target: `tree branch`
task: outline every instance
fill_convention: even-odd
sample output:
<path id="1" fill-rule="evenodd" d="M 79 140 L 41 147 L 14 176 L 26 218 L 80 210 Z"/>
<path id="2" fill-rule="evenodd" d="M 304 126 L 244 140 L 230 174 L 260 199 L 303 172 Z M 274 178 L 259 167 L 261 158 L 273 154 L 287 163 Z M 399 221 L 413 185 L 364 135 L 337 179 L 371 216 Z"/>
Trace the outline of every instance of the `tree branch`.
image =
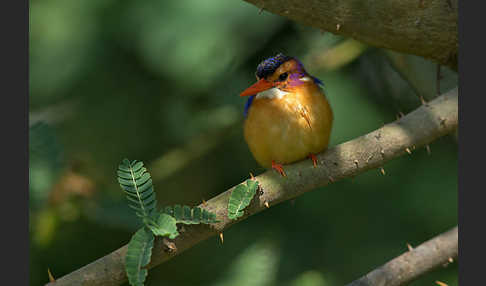
<path id="1" fill-rule="evenodd" d="M 378 286 L 376 285 L 397 286 L 404 285 L 412 281 L 420 276 L 437 267 L 448 264 L 450 259 L 456 259 L 458 255 L 458 228 L 457 226 L 452 229 L 439 235 L 415 248 L 397 257 L 357 280 L 355 280 L 346 286 Z"/>
<path id="2" fill-rule="evenodd" d="M 340 1 L 330 0 L 244 0 L 264 10 L 286 17 L 299 23 L 314 27 L 337 34 L 350 37 L 376 47 L 389 49 L 399 52 L 416 55 L 432 59 L 440 64 L 448 66 L 457 71 L 458 36 L 457 27 L 457 0 L 450 0 L 451 6 L 448 4 L 448 0 L 435 0 L 431 1 L 417 0 L 381 1 L 344 0 Z"/>
<path id="3" fill-rule="evenodd" d="M 232 221 L 228 219 L 226 210 L 230 194 L 234 187 L 220 194 L 201 206 L 206 209 L 216 213 L 220 223 L 214 224 L 210 227 L 203 225 L 185 226 L 185 230 L 173 242 L 178 250 L 170 251 L 162 239 L 158 238 L 155 243 L 149 268 L 155 267 L 188 249 L 200 242 L 223 231 L 235 223 L 266 209 L 266 202 L 271 206 L 292 199 L 316 188 L 321 187 L 338 180 L 353 177 L 370 169 L 379 167 L 393 158 L 406 154 L 406 149 L 413 150 L 455 130 L 458 122 L 458 96 L 456 88 L 422 106 L 396 121 L 386 125 L 370 133 L 333 147 L 317 156 L 318 166 L 314 168 L 311 160 L 306 160 L 293 164 L 284 166 L 288 177 L 282 177 L 275 172 L 270 170 L 256 177 L 261 187 L 261 194 L 257 195 L 252 203 L 245 211 L 245 215 L 236 221 Z M 126 281 L 124 258 L 127 246 L 125 245 L 119 249 L 47 285 L 118 285 Z"/>

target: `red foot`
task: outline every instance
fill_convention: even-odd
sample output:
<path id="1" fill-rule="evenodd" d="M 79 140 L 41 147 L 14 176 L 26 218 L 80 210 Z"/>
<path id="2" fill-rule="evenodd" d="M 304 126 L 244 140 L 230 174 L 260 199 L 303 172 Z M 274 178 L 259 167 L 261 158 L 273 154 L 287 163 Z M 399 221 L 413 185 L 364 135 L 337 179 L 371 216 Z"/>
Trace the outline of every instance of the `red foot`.
<path id="1" fill-rule="evenodd" d="M 284 165 L 280 164 L 275 163 L 272 159 L 272 169 L 274 169 L 278 172 L 284 177 L 286 177 L 286 175 L 284 171 L 283 166 Z"/>
<path id="2" fill-rule="evenodd" d="M 313 162 L 314 167 L 317 167 L 317 159 L 315 155 L 311 153 L 309 156 Z"/>

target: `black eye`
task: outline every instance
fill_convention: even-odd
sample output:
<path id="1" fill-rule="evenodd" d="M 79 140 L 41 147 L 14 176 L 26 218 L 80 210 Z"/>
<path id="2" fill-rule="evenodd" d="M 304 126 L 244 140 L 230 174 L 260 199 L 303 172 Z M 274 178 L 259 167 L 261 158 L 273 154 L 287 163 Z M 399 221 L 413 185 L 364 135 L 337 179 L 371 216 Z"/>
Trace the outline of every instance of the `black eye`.
<path id="1" fill-rule="evenodd" d="M 284 73 L 282 73 L 279 77 L 279 81 L 285 81 L 287 79 L 288 75 L 288 73 L 286 72 Z"/>

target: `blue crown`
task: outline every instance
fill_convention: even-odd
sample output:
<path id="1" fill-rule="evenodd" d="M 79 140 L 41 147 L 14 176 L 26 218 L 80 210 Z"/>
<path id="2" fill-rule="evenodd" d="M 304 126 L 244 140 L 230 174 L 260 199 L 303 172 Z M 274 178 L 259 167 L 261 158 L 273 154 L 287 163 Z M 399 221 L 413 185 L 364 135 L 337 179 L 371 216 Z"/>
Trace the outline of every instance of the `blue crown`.
<path id="1" fill-rule="evenodd" d="M 278 67 L 283 63 L 293 58 L 288 56 L 287 56 L 281 53 L 280 53 L 276 55 L 276 56 L 268 58 L 261 62 L 257 67 L 256 76 L 261 79 L 266 77 L 269 75 L 273 74 Z"/>

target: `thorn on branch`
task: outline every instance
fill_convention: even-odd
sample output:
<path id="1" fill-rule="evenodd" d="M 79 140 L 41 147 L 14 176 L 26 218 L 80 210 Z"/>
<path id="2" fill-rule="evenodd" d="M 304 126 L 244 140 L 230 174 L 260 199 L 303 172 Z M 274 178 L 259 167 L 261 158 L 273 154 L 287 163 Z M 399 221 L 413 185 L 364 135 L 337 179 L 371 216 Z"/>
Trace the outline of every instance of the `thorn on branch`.
<path id="1" fill-rule="evenodd" d="M 49 267 L 47 270 L 49 279 L 49 282 L 56 282 L 56 281 L 51 272 L 50 271 Z"/>
<path id="2" fill-rule="evenodd" d="M 372 154 L 371 153 L 370 157 L 367 158 L 366 163 L 367 163 L 372 159 L 374 155 Z"/>
<path id="3" fill-rule="evenodd" d="M 407 147 L 405 150 L 410 156 L 412 153 L 410 149 L 410 148 Z"/>
<path id="4" fill-rule="evenodd" d="M 334 181 L 333 177 L 329 175 L 328 178 L 331 183 L 335 182 Z"/>
<path id="5" fill-rule="evenodd" d="M 338 23 L 336 26 L 336 30 L 339 31 L 341 27 L 341 24 Z"/>
<path id="6" fill-rule="evenodd" d="M 453 258 L 451 257 L 449 257 L 447 262 L 442 265 L 444 268 L 448 266 L 450 264 L 454 262 Z"/>
<path id="7" fill-rule="evenodd" d="M 250 175 L 250 179 L 252 180 L 256 180 L 253 174 L 251 172 L 249 173 Z"/>
<path id="8" fill-rule="evenodd" d="M 385 153 L 386 152 L 382 149 L 380 152 L 380 153 L 384 158 Z"/>
<path id="9" fill-rule="evenodd" d="M 384 175 L 386 174 L 384 168 L 382 167 L 380 167 L 381 174 Z"/>
<path id="10" fill-rule="evenodd" d="M 262 14 L 262 13 L 264 10 L 264 5 L 262 5 L 262 6 L 259 10 L 258 14 Z"/>
<path id="11" fill-rule="evenodd" d="M 224 243 L 224 239 L 222 231 L 221 233 L 220 231 L 219 235 L 222 245 Z"/>
<path id="12" fill-rule="evenodd" d="M 411 251 L 413 250 L 413 247 L 408 243 L 406 243 L 408 250 Z"/>
<path id="13" fill-rule="evenodd" d="M 268 202 L 266 201 L 265 200 L 264 204 L 266 208 L 269 208 L 270 207 Z"/>
<path id="14" fill-rule="evenodd" d="M 436 284 L 440 286 L 449 286 L 445 283 L 440 281 L 435 281 Z"/>
<path id="15" fill-rule="evenodd" d="M 256 192 L 256 193 L 258 196 L 262 196 L 264 194 L 263 187 L 260 185 L 259 184 Z"/>
<path id="16" fill-rule="evenodd" d="M 428 155 L 431 155 L 431 150 L 429 145 L 427 143 L 426 148 L 426 150 Z"/>

